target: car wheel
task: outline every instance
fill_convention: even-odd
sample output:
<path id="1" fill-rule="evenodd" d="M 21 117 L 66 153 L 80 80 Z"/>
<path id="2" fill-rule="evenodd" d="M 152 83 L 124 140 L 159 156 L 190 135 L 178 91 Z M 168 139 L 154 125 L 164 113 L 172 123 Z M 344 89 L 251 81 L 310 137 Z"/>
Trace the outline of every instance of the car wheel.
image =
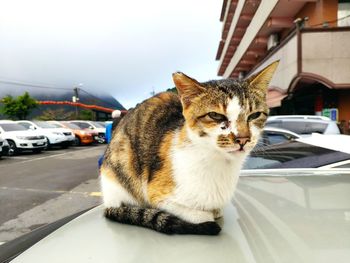
<path id="1" fill-rule="evenodd" d="M 47 144 L 46 148 L 48 149 L 51 149 L 52 147 L 52 145 L 51 145 L 49 140 L 46 136 Z"/>
<path id="2" fill-rule="evenodd" d="M 40 149 L 35 149 L 31 150 L 34 151 L 32 152 L 38 154 L 42 152 L 42 151 L 41 147 Z"/>
<path id="3" fill-rule="evenodd" d="M 65 142 L 61 144 L 61 148 L 63 149 L 67 149 L 69 147 L 69 143 L 67 142 Z"/>
<path id="4" fill-rule="evenodd" d="M 73 146 L 80 146 L 81 144 L 80 138 L 79 137 L 75 137 L 75 139 L 73 143 Z"/>
<path id="5" fill-rule="evenodd" d="M 9 147 L 8 154 L 10 156 L 16 155 L 18 152 L 18 150 L 14 141 L 8 140 Z"/>

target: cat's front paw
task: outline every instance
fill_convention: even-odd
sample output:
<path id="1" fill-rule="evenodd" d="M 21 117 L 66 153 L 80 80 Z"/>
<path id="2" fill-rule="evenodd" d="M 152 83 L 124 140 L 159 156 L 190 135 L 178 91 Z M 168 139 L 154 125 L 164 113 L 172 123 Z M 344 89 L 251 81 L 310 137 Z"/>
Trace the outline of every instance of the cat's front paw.
<path id="1" fill-rule="evenodd" d="M 212 210 L 212 211 L 214 218 L 214 219 L 218 219 L 223 217 L 223 209 L 219 208 L 220 209 L 216 209 Z"/>

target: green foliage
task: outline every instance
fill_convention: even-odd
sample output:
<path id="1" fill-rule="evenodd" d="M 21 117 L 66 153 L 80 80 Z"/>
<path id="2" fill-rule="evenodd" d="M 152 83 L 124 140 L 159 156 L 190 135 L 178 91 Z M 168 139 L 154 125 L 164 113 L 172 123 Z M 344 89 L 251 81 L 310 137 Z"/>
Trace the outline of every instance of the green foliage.
<path id="1" fill-rule="evenodd" d="M 65 111 L 65 109 L 61 108 L 59 109 L 54 110 L 52 109 L 48 109 L 44 111 L 43 111 L 42 115 L 38 116 L 36 119 L 45 121 L 50 120 L 70 120 L 75 119 L 75 112 L 71 111 Z"/>
<path id="2" fill-rule="evenodd" d="M 79 114 L 78 119 L 81 120 L 93 120 L 93 112 L 90 110 L 82 110 L 78 112 L 80 113 Z"/>
<path id="3" fill-rule="evenodd" d="M 178 93 L 176 87 L 172 87 L 174 88 L 170 88 L 165 91 L 170 92 Z"/>
<path id="4" fill-rule="evenodd" d="M 7 116 L 12 119 L 26 119 L 32 110 L 38 107 L 38 103 L 35 99 L 30 96 L 28 92 L 25 92 L 24 94 L 15 98 L 11 97 L 13 96 L 8 95 L 1 99 L 1 103 L 3 104 L 2 108 L 0 110 L 1 113 Z"/>

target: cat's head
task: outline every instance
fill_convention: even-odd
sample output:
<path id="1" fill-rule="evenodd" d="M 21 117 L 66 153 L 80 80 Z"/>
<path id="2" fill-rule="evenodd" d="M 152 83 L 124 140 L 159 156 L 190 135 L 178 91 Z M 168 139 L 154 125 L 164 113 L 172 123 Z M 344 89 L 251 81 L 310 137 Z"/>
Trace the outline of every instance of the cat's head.
<path id="1" fill-rule="evenodd" d="M 279 63 L 275 62 L 270 65 L 255 75 L 246 80 L 241 80 L 225 79 L 200 83 L 180 72 L 174 73 L 173 78 L 183 106 L 183 114 L 185 118 L 187 130 L 191 139 L 197 143 L 201 143 L 212 146 L 232 156 L 237 154 L 248 153 L 256 145 L 266 121 L 269 111 L 266 101 L 266 96 L 269 83 Z"/>

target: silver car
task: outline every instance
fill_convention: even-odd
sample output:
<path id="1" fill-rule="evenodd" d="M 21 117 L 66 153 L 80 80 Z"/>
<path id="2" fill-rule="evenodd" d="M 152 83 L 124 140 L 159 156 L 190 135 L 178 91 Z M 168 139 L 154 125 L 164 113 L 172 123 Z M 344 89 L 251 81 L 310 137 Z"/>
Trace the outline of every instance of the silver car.
<path id="1" fill-rule="evenodd" d="M 217 236 L 206 236 L 180 235 L 170 236 L 147 229 L 109 221 L 103 217 L 103 207 L 99 206 L 73 219 L 69 218 L 64 221 L 40 229 L 26 236 L 0 246 L 0 259 L 5 260 L 18 255 L 12 262 L 48 262 L 52 263 L 71 262 L 179 262 L 211 262 L 262 262 L 266 263 L 283 262 L 318 262 L 350 262 L 350 171 L 324 170 L 305 170 L 289 171 L 277 169 L 273 171 L 242 174 L 234 199 L 225 209 L 223 219 L 219 222 L 222 226 L 222 232 Z"/>
<path id="2" fill-rule="evenodd" d="M 291 131 L 300 135 L 311 135 L 312 133 L 329 134 L 340 134 L 340 131 L 335 121 L 332 121 L 330 118 L 322 116 L 304 115 L 281 115 L 277 116 L 270 116 L 267 120 L 266 125 L 272 127 L 284 129 Z"/>

